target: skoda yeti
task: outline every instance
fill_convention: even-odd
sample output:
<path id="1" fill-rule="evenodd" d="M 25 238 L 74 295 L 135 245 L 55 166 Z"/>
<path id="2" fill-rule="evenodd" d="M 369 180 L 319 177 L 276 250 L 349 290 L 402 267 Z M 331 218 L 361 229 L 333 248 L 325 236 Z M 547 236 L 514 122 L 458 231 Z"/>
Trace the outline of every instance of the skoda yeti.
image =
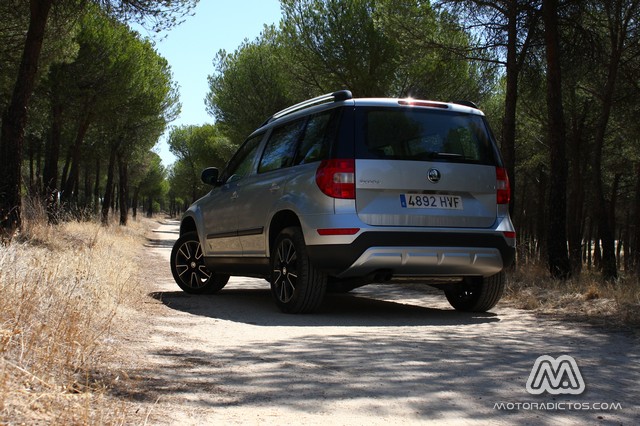
<path id="1" fill-rule="evenodd" d="M 203 294 L 221 291 L 231 276 L 261 277 L 270 282 L 274 301 L 284 313 L 309 313 L 319 308 L 327 291 L 347 291 L 371 283 L 398 282 L 422 282 L 442 289 L 449 303 L 457 310 L 481 312 L 493 308 L 503 294 L 506 269 L 515 258 L 515 231 L 509 216 L 510 185 L 500 155 L 483 113 L 470 103 L 446 103 L 408 99 L 354 99 L 349 91 L 339 91 L 297 104 L 273 115 L 243 143 L 222 172 L 213 167 L 202 171 L 202 180 L 213 188 L 187 210 L 181 221 L 180 235 L 171 252 L 171 271 L 180 288 L 189 293 Z"/>

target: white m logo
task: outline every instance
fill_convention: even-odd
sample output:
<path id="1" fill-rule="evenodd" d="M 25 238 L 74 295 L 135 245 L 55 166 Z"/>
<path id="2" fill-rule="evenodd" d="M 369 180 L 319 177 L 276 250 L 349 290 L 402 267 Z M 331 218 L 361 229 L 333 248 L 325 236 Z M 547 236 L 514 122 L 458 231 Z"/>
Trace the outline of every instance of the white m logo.
<path id="1" fill-rule="evenodd" d="M 542 355 L 536 359 L 533 367 L 526 384 L 526 389 L 528 393 L 537 395 L 546 392 L 553 395 L 564 394 L 581 394 L 585 389 L 585 384 L 574 357 L 563 355 L 555 359 L 548 355 Z"/>

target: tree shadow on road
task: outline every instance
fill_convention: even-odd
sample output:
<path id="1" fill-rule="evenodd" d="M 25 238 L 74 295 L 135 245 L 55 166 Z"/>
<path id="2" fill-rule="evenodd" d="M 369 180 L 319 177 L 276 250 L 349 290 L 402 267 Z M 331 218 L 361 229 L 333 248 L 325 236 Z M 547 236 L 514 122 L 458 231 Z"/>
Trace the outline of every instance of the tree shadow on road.
<path id="1" fill-rule="evenodd" d="M 151 292 L 150 297 L 160 301 L 169 308 L 195 315 L 261 326 L 297 326 L 302 327 L 325 326 L 421 326 L 472 325 L 499 321 L 499 316 L 493 313 L 465 313 L 447 309 L 434 308 L 395 301 L 381 300 L 356 294 L 328 294 L 319 312 L 308 315 L 292 315 L 281 313 L 277 308 L 268 289 L 258 289 L 254 288 L 242 289 L 226 289 L 214 295 L 192 295 L 178 291 Z"/>
<path id="2" fill-rule="evenodd" d="M 634 388 L 638 374 L 636 344 L 616 336 L 582 334 L 560 327 L 549 329 L 550 324 L 510 319 L 504 321 L 496 314 L 473 315 L 442 309 L 369 298 L 356 294 L 328 296 L 323 311 L 313 315 L 285 315 L 276 310 L 268 289 L 241 289 L 231 288 L 209 296 L 194 296 L 174 291 L 156 292 L 149 295 L 171 309 L 189 314 L 180 318 L 180 327 L 203 327 L 202 322 L 190 315 L 215 319 L 206 323 L 212 338 L 204 339 L 202 334 L 181 336 L 179 345 L 161 344 L 151 351 L 154 363 L 129 373 L 135 380 L 115 386 L 111 391 L 133 401 L 151 403 L 160 399 L 196 409 L 217 410 L 236 407 L 264 409 L 283 407 L 285 412 L 320 415 L 330 419 L 333 414 L 328 407 L 337 407 L 380 419 L 409 422 L 445 419 L 464 421 L 545 424 L 551 424 L 558 420 L 567 424 L 598 423 L 598 417 L 629 425 L 636 411 L 612 412 L 549 411 L 529 413 L 512 410 L 499 413 L 494 407 L 499 402 L 549 403 L 579 401 L 622 401 L 627 408 L 634 399 L 628 391 Z M 533 396 L 526 393 L 525 384 L 537 355 L 567 353 L 577 357 L 589 388 L 583 397 L 545 395 Z M 241 331 L 263 326 L 259 333 L 251 332 L 250 338 L 217 334 L 228 326 L 227 321 L 242 323 Z M 293 329 L 292 333 L 279 330 Z"/>

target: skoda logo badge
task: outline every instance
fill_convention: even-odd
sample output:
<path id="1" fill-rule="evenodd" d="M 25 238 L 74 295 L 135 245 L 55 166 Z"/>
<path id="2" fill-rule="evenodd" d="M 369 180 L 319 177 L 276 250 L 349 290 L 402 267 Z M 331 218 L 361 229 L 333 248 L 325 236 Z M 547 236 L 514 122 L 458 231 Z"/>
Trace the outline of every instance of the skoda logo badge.
<path id="1" fill-rule="evenodd" d="M 439 182 L 439 181 L 441 178 L 441 174 L 439 170 L 433 168 L 428 171 L 427 177 L 430 182 L 435 183 Z"/>

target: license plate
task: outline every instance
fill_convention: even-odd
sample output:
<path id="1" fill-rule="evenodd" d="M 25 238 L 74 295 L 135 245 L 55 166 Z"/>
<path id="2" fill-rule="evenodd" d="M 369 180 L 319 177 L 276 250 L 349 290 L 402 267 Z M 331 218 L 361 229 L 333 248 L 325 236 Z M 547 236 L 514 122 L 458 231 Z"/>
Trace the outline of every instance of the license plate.
<path id="1" fill-rule="evenodd" d="M 402 208 L 425 209 L 436 209 L 459 210 L 463 210 L 463 205 L 462 198 L 459 196 L 443 194 L 400 194 L 400 200 Z"/>

